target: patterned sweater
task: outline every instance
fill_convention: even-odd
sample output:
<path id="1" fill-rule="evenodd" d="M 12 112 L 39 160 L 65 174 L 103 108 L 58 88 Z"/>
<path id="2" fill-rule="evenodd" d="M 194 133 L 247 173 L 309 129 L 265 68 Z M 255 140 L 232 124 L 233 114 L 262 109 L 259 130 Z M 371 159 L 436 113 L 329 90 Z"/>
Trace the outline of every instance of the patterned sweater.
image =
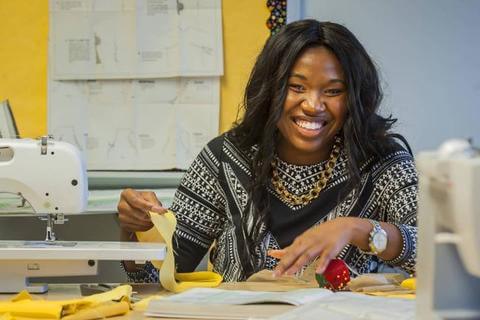
<path id="1" fill-rule="evenodd" d="M 398 267 L 409 273 L 415 273 L 417 227 L 416 223 L 418 180 L 412 156 L 400 146 L 381 159 L 367 161 L 361 168 L 361 186 L 340 196 L 348 179 L 347 158 L 343 149 L 335 165 L 332 176 L 318 197 L 308 204 L 293 206 L 283 201 L 269 185 L 268 193 L 270 200 L 270 214 L 269 225 L 261 225 L 265 237 L 255 250 L 255 270 L 246 269 L 239 253 L 246 248 L 242 235 L 246 231 L 241 221 L 242 214 L 251 214 L 251 210 L 247 210 L 248 197 L 247 188 L 251 180 L 250 163 L 256 148 L 244 153 L 237 148 L 228 135 L 224 134 L 212 140 L 195 159 L 183 178 L 170 209 L 175 212 L 178 223 L 174 241 L 177 272 L 192 272 L 212 245 L 210 259 L 215 271 L 223 275 L 225 281 L 243 281 L 252 273 L 265 268 L 273 269 L 278 261 L 266 254 L 269 249 L 278 249 L 289 245 L 295 237 L 315 225 L 342 216 L 354 216 L 392 223 L 400 229 L 404 245 L 399 256 L 390 261 L 383 261 L 376 256 L 367 254 L 352 245 L 347 245 L 338 256 L 359 273 L 376 272 L 383 263 Z M 278 159 L 278 171 L 283 183 L 291 193 L 304 194 L 314 186 L 327 161 L 312 165 L 303 166 L 290 164 Z M 148 263 L 143 270 L 127 274 L 131 282 L 158 282 L 158 271 Z"/>

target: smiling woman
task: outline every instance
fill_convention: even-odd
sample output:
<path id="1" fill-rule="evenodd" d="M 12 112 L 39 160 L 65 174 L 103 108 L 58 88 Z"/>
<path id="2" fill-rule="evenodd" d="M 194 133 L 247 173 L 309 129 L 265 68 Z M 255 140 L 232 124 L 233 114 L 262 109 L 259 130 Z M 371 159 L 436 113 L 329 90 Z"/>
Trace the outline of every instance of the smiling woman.
<path id="1" fill-rule="evenodd" d="M 225 281 L 240 281 L 262 269 L 275 269 L 275 274 L 293 274 L 312 261 L 317 260 L 317 272 L 321 274 L 331 259 L 340 258 L 359 273 L 376 272 L 384 264 L 400 267 L 411 273 L 415 272 L 416 240 L 417 177 L 411 154 L 396 142 L 396 137 L 405 142 L 402 136 L 388 132 L 395 120 L 376 114 L 382 98 L 377 72 L 372 61 L 362 46 L 351 32 L 339 24 L 309 20 L 303 20 L 289 24 L 267 41 L 254 66 L 244 96 L 244 115 L 231 130 L 211 141 L 196 158 L 182 180 L 171 207 L 178 221 L 174 244 L 178 272 L 191 272 L 214 243 L 210 257 L 215 271 L 223 275 Z M 147 211 L 162 213 L 166 211 L 152 193 L 128 189 L 123 192 L 118 206 L 120 222 L 126 238 L 134 239 L 133 232 L 147 230 L 152 226 Z M 132 281 L 158 281 L 158 272 L 148 263 L 140 269 L 127 262 L 125 266 Z"/>

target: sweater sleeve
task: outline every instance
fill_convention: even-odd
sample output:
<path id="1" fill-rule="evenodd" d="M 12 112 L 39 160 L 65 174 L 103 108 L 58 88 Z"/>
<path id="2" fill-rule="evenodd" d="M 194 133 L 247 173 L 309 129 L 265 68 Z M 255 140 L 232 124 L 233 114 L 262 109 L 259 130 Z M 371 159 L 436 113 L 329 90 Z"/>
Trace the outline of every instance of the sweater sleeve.
<path id="1" fill-rule="evenodd" d="M 177 272 L 188 272 L 193 271 L 208 251 L 214 240 L 223 228 L 225 217 L 225 199 L 220 189 L 218 177 L 223 141 L 224 137 L 220 136 L 211 141 L 200 153 L 193 162 L 184 176 L 174 198 L 173 204 L 170 208 L 175 214 L 177 221 L 177 228 L 175 232 L 173 241 Z"/>
<path id="2" fill-rule="evenodd" d="M 397 266 L 411 274 L 415 273 L 416 256 L 417 248 L 417 228 L 416 224 L 417 218 L 417 208 L 418 178 L 413 159 L 408 152 L 402 150 L 397 152 L 387 160 L 389 164 L 381 174 L 380 179 L 385 187 L 380 196 L 380 211 L 384 221 L 394 224 L 400 231 L 402 238 L 402 249 L 400 254 L 396 258 L 384 262 L 393 266 Z"/>

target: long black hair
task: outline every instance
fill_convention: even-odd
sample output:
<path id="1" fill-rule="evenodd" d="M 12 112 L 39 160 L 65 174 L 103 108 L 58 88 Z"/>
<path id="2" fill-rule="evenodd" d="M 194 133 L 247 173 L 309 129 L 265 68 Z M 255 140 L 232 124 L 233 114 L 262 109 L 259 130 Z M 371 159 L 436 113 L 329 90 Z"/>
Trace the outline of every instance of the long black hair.
<path id="1" fill-rule="evenodd" d="M 371 157 L 379 157 L 392 147 L 392 136 L 387 132 L 396 120 L 391 117 L 386 118 L 377 114 L 382 98 L 382 93 L 376 68 L 373 62 L 357 38 L 345 27 L 339 24 L 308 19 L 294 22 L 287 25 L 279 32 L 268 39 L 257 59 L 246 87 L 243 102 L 244 115 L 231 131 L 231 136 L 241 148 L 248 150 L 257 145 L 252 164 L 252 182 L 249 188 L 249 200 L 253 215 L 253 227 L 245 235 L 248 246 L 247 255 L 252 267 L 255 268 L 252 258 L 253 250 L 263 238 L 262 221 L 268 226 L 269 218 L 269 206 L 267 189 L 271 176 L 271 166 L 279 136 L 277 124 L 281 116 L 288 89 L 288 79 L 295 62 L 306 49 L 319 46 L 324 46 L 333 52 L 343 68 L 347 90 L 347 116 L 341 132 L 348 161 L 348 170 L 350 177 L 349 188 L 355 188 L 360 183 L 360 166 Z M 243 214 L 246 231 L 248 214 Z"/>

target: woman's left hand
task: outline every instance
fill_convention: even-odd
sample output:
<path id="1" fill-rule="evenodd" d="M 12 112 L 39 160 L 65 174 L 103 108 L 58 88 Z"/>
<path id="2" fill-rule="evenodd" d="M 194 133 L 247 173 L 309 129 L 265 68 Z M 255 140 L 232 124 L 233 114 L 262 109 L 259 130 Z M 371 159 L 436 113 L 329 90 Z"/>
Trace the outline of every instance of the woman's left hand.
<path id="1" fill-rule="evenodd" d="M 291 245 L 281 250 L 271 250 L 267 253 L 274 258 L 281 259 L 274 271 L 274 276 L 280 276 L 284 274 L 290 275 L 294 274 L 306 265 L 312 262 L 318 257 L 318 264 L 316 269 L 316 273 L 323 273 L 330 260 L 335 258 L 346 245 L 350 244 L 352 238 L 353 228 L 351 219 L 347 217 L 341 217 L 324 222 L 306 231 L 295 239 Z"/>

